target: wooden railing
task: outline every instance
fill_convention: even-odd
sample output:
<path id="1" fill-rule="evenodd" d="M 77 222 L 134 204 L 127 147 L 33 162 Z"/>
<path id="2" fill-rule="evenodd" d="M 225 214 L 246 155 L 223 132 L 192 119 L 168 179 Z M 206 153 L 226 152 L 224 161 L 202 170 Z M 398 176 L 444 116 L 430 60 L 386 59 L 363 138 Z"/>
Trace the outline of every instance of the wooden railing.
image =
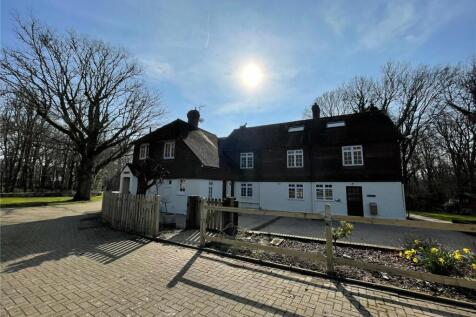
<path id="1" fill-rule="evenodd" d="M 217 206 L 208 205 L 204 200 L 200 204 L 201 211 L 200 234 L 200 241 L 202 246 L 207 242 L 213 242 L 220 243 L 236 247 L 259 250 L 284 255 L 292 256 L 314 261 L 327 263 L 327 273 L 331 275 L 335 274 L 334 265 L 342 265 L 354 267 L 370 271 L 376 271 L 448 285 L 473 289 L 476 289 L 476 281 L 461 278 L 457 278 L 424 272 L 405 270 L 380 264 L 372 263 L 351 259 L 334 256 L 333 251 L 332 226 L 332 221 L 345 221 L 350 222 L 416 228 L 470 232 L 476 232 L 476 225 L 468 224 L 458 224 L 402 220 L 378 218 L 371 218 L 351 216 L 331 215 L 331 209 L 328 203 L 325 208 L 325 214 L 302 212 L 291 212 Z M 326 255 L 314 252 L 306 252 L 298 250 L 282 248 L 274 246 L 265 245 L 207 235 L 207 212 L 230 212 L 244 214 L 295 218 L 306 219 L 325 219 Z"/>
<path id="2" fill-rule="evenodd" d="M 106 192 L 103 197 L 102 206 L 102 221 L 115 229 L 123 231 L 136 233 L 150 237 L 156 237 L 159 232 L 160 202 L 160 196 L 154 196 L 136 195 Z"/>

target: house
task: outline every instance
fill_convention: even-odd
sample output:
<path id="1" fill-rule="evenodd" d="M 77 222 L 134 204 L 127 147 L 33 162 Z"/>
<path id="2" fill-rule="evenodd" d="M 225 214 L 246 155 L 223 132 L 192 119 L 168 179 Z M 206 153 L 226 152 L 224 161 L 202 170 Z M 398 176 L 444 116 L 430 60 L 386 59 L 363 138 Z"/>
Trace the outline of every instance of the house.
<path id="1" fill-rule="evenodd" d="M 170 173 L 160 184 L 148 190 L 148 194 L 160 194 L 167 203 L 168 211 L 186 213 L 186 196 L 197 195 L 218 198 L 230 196 L 236 197 L 241 207 L 289 211 L 323 212 L 325 204 L 329 203 L 334 214 L 365 216 L 376 216 L 388 218 L 405 218 L 404 188 L 402 184 L 399 145 L 400 134 L 388 116 L 381 111 L 375 110 L 363 113 L 321 118 L 318 105 L 313 105 L 313 119 L 250 127 L 243 126 L 231 132 L 228 137 L 218 138 L 213 134 L 198 127 L 200 113 L 194 109 L 188 113 L 188 123 L 179 119 L 151 133 L 136 141 L 133 163 L 122 172 L 121 191 L 125 188 L 134 193 L 137 187 L 134 170 L 150 157 L 162 164 Z"/>
<path id="2" fill-rule="evenodd" d="M 135 141 L 132 164 L 128 164 L 121 173 L 120 192 L 128 191 L 133 194 L 137 193 L 140 183 L 140 171 L 148 172 L 147 164 L 151 165 L 156 164 L 164 168 L 167 172 L 167 177 L 148 189 L 146 195 L 161 195 L 161 201 L 166 211 L 185 214 L 187 206 L 187 196 L 197 195 L 202 197 L 223 198 L 222 187 L 223 179 L 220 167 L 219 157 L 218 140 L 217 136 L 198 127 L 200 116 L 198 110 L 192 110 L 187 113 L 188 122 L 178 119 L 150 133 Z"/>

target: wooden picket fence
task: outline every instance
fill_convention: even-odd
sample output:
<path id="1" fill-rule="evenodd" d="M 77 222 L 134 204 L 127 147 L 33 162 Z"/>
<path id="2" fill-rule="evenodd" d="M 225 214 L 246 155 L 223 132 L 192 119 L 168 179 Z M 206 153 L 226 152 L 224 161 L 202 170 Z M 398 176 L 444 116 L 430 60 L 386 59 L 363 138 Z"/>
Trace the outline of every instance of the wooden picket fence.
<path id="1" fill-rule="evenodd" d="M 102 206 L 102 221 L 113 228 L 118 230 L 140 234 L 149 237 L 156 237 L 159 233 L 160 201 L 160 196 L 155 196 L 135 195 L 109 192 L 105 192 L 103 197 Z"/>
<path id="2" fill-rule="evenodd" d="M 450 277 L 431 273 L 406 270 L 389 266 L 357 260 L 334 256 L 333 251 L 332 226 L 332 221 L 346 221 L 350 222 L 418 228 L 443 230 L 469 232 L 476 233 L 476 225 L 468 224 L 453 224 L 419 221 L 400 220 L 351 216 L 331 215 L 331 209 L 329 204 L 326 205 L 325 214 L 302 212 L 291 212 L 246 208 L 226 207 L 212 204 L 208 205 L 204 200 L 200 205 L 201 210 L 200 241 L 202 247 L 207 242 L 214 242 L 228 245 L 239 248 L 258 250 L 284 255 L 297 257 L 313 261 L 326 263 L 327 267 L 327 272 L 331 275 L 335 274 L 334 265 L 342 265 L 354 267 L 370 271 L 375 271 L 433 282 L 453 286 L 476 289 L 476 281 L 467 279 Z M 322 254 L 314 252 L 306 252 L 298 250 L 254 243 L 208 235 L 207 232 L 207 213 L 215 213 L 218 212 L 228 212 L 245 214 L 284 217 L 306 219 L 321 219 L 325 220 L 326 254 Z"/>

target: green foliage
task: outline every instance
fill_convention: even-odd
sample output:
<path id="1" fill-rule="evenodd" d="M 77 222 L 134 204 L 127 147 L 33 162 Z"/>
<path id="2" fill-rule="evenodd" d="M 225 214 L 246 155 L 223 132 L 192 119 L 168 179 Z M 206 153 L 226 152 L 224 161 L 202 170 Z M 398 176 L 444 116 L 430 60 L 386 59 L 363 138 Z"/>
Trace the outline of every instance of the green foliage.
<path id="1" fill-rule="evenodd" d="M 417 239 L 410 242 L 406 242 L 405 250 L 400 252 L 400 256 L 411 262 L 415 265 L 422 266 L 428 271 L 435 274 L 446 275 L 461 275 L 474 274 L 476 270 L 476 257 L 470 249 L 466 248 L 454 250 L 449 250 L 440 246 L 436 242 L 429 240 L 417 240 Z"/>
<path id="2" fill-rule="evenodd" d="M 428 217 L 453 222 L 453 221 L 468 222 L 476 222 L 476 216 L 474 215 L 464 215 L 448 213 L 436 213 L 416 211 L 410 211 L 411 214 L 414 214 Z"/>
<path id="3" fill-rule="evenodd" d="M 41 206 L 50 205 L 64 203 L 73 203 L 72 196 L 55 196 L 53 197 L 4 197 L 0 198 L 0 207 L 20 207 Z M 97 196 L 91 196 L 91 201 L 102 201 L 102 194 Z"/>
<path id="4" fill-rule="evenodd" d="M 341 221 L 339 226 L 335 228 L 332 229 L 332 235 L 334 242 L 334 243 L 339 239 L 347 238 L 351 236 L 353 229 L 353 224 L 349 223 L 345 221 Z"/>

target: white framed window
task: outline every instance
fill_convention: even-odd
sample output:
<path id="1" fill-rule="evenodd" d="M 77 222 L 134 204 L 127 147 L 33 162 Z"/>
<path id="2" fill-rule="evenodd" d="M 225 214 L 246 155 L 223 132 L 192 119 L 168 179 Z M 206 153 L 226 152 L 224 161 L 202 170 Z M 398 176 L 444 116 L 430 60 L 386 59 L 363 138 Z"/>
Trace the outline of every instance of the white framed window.
<path id="1" fill-rule="evenodd" d="M 323 200 L 332 201 L 333 199 L 333 189 L 332 185 L 328 184 L 316 184 L 316 199 L 319 200 Z"/>
<path id="2" fill-rule="evenodd" d="M 212 198 L 213 196 L 213 181 L 209 181 L 208 190 L 208 198 Z"/>
<path id="3" fill-rule="evenodd" d="M 253 197 L 253 188 L 252 184 L 247 183 L 249 184 L 241 184 L 241 197 Z"/>
<path id="4" fill-rule="evenodd" d="M 288 132 L 295 132 L 304 131 L 304 126 L 296 126 L 294 127 L 290 127 L 288 128 Z"/>
<path id="5" fill-rule="evenodd" d="M 149 143 L 143 143 L 145 144 L 141 144 L 140 147 L 139 159 L 142 160 L 143 160 L 149 157 Z"/>
<path id="6" fill-rule="evenodd" d="M 343 166 L 361 166 L 364 164 L 363 161 L 363 147 L 360 145 L 355 145 L 351 146 L 343 146 L 342 149 L 342 158 Z"/>
<path id="7" fill-rule="evenodd" d="M 164 145 L 164 153 L 163 158 L 166 159 L 174 159 L 175 155 L 175 142 L 173 141 L 169 142 L 165 142 Z"/>
<path id="8" fill-rule="evenodd" d="M 346 125 L 345 126 L 345 121 L 337 121 L 333 122 L 328 122 L 326 125 L 327 129 L 328 128 L 345 127 Z"/>
<path id="9" fill-rule="evenodd" d="M 289 184 L 288 187 L 288 198 L 291 199 L 295 199 L 300 200 L 304 199 L 304 195 L 303 184 Z"/>
<path id="10" fill-rule="evenodd" d="M 301 149 L 297 149 L 299 150 L 288 150 L 287 153 L 287 167 L 290 168 L 301 168 L 304 166 L 303 155 L 303 150 Z"/>
<path id="11" fill-rule="evenodd" d="M 243 153 L 240 153 L 240 168 L 243 169 L 252 169 L 254 166 L 254 156 L 253 152 L 247 152 Z"/>

